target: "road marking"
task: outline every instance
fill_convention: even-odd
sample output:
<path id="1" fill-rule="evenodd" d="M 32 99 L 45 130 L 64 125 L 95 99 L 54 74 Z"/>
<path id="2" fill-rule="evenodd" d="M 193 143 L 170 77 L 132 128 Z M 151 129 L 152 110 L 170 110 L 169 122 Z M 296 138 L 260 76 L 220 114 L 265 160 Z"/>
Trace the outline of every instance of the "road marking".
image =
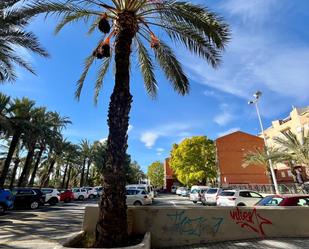
<path id="1" fill-rule="evenodd" d="M 174 201 L 170 201 L 171 205 L 172 203 L 175 208 L 176 206 L 176 205 Z"/>

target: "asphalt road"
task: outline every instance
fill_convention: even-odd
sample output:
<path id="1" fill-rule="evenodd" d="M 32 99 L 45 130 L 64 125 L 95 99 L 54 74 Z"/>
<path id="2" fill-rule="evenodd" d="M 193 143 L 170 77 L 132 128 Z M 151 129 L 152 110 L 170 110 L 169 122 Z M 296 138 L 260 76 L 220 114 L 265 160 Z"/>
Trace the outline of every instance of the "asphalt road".
<path id="1" fill-rule="evenodd" d="M 41 248 L 52 248 L 52 242 L 64 239 L 72 233 L 80 231 L 82 223 L 84 210 L 85 206 L 90 205 L 97 205 L 97 200 L 87 200 L 73 203 L 61 203 L 55 206 L 49 206 L 47 205 L 37 210 L 15 210 L 7 212 L 4 216 L 0 216 L 0 248 Z M 189 198 L 174 196 L 176 195 L 165 195 L 156 197 L 153 205 L 158 206 L 188 206 L 194 204 L 187 199 Z M 45 240 L 47 244 L 43 244 Z"/>

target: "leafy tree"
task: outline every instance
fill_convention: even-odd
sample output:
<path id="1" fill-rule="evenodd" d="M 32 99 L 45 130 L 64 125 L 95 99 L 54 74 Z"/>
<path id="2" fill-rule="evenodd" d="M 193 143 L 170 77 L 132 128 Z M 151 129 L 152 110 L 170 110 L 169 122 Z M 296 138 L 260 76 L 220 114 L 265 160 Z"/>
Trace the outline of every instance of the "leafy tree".
<path id="1" fill-rule="evenodd" d="M 12 81 L 16 79 L 15 64 L 16 64 L 24 68 L 34 74 L 35 72 L 31 65 L 20 56 L 14 46 L 23 48 L 31 51 L 39 55 L 46 57 L 49 55 L 41 46 L 36 36 L 31 32 L 24 30 L 29 23 L 31 16 L 23 13 L 22 9 L 17 7 L 19 5 L 24 1 L 18 0 L 1 0 L 0 5 L 0 83 L 7 80 Z"/>
<path id="2" fill-rule="evenodd" d="M 164 168 L 162 163 L 158 161 L 157 161 L 148 166 L 148 170 L 147 175 L 150 180 L 151 184 L 156 188 L 162 188 L 164 185 Z"/>
<path id="3" fill-rule="evenodd" d="M 205 184 L 210 180 L 214 180 L 217 175 L 217 170 L 215 160 L 215 146 L 213 141 L 209 139 L 205 136 L 195 136 L 190 138 L 184 139 L 179 145 L 174 143 L 172 150 L 170 154 L 170 164 L 172 168 L 175 173 L 178 180 L 184 185 Z"/>
<path id="4" fill-rule="evenodd" d="M 136 184 L 140 182 L 140 180 L 144 179 L 146 178 L 145 174 L 141 169 L 140 165 L 135 161 L 131 162 L 127 168 L 126 179 L 127 184 Z"/>
<path id="5" fill-rule="evenodd" d="M 102 81 L 114 57 L 115 65 L 115 83 L 109 106 L 108 117 L 109 134 L 107 142 L 106 161 L 104 168 L 103 186 L 105 191 L 100 202 L 100 212 L 96 230 L 96 237 L 95 246 L 115 247 L 127 245 L 127 235 L 126 194 L 125 188 L 126 180 L 126 163 L 127 135 L 132 98 L 130 91 L 130 59 L 132 51 L 136 51 L 146 90 L 154 98 L 158 89 L 154 71 L 155 65 L 152 59 L 152 54 L 177 93 L 184 95 L 189 92 L 189 81 L 184 73 L 181 65 L 170 47 L 156 36 L 153 30 L 161 29 L 175 42 L 183 44 L 188 50 L 206 60 L 215 68 L 219 65 L 221 53 L 229 39 L 229 29 L 222 19 L 204 7 L 185 1 L 181 2 L 173 0 L 149 0 L 77 1 L 73 0 L 61 1 L 36 1 L 28 3 L 22 12 L 26 15 L 33 15 L 41 13 L 56 14 L 63 16 L 56 28 L 56 32 L 60 31 L 65 25 L 79 21 L 90 23 L 90 34 L 97 28 L 105 34 L 98 40 L 98 45 L 86 59 L 85 68 L 79 81 L 75 96 L 79 98 L 87 74 L 95 59 L 102 60 L 95 86 L 95 101 L 102 87 Z M 149 44 L 150 50 L 144 45 Z"/>

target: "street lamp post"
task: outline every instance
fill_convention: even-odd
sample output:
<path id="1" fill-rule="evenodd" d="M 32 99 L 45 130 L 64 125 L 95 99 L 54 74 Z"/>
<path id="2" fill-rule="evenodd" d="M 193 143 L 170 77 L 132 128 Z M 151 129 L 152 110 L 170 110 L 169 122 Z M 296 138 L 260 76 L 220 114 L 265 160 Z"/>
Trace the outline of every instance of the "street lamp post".
<path id="1" fill-rule="evenodd" d="M 257 115 L 258 117 L 261 130 L 264 141 L 266 151 L 267 155 L 269 155 L 268 146 L 266 138 L 264 131 L 264 129 L 261 118 L 258 106 L 258 101 L 262 94 L 262 92 L 258 91 L 253 95 L 255 99 L 251 101 L 248 102 L 248 104 L 254 104 L 256 109 Z M 270 168 L 271 174 L 275 189 L 276 194 L 279 194 L 279 191 L 276 176 L 273 167 L 271 159 L 268 159 Z"/>

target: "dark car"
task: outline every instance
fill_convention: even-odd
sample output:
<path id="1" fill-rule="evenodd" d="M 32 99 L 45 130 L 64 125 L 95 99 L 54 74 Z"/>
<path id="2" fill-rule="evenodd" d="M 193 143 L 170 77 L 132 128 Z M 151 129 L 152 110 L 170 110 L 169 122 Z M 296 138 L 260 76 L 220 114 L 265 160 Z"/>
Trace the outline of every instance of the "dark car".
<path id="1" fill-rule="evenodd" d="M 25 208 L 36 209 L 43 205 L 44 205 L 45 199 L 45 195 L 43 194 L 41 190 L 33 188 L 16 188 L 12 190 L 12 192 L 15 197 L 14 204 L 14 208 Z"/>
<path id="2" fill-rule="evenodd" d="M 60 201 L 69 202 L 73 201 L 74 199 L 74 194 L 71 190 L 67 190 L 63 189 L 65 190 L 59 190 L 60 194 Z"/>
<path id="3" fill-rule="evenodd" d="M 256 206 L 305 206 L 309 207 L 309 195 L 269 195 L 260 200 L 259 202 L 254 205 Z"/>
<path id="4" fill-rule="evenodd" d="M 7 209 L 9 209 L 13 208 L 13 201 L 14 199 L 12 193 L 8 190 L 0 188 L 0 215 L 4 214 Z"/>

